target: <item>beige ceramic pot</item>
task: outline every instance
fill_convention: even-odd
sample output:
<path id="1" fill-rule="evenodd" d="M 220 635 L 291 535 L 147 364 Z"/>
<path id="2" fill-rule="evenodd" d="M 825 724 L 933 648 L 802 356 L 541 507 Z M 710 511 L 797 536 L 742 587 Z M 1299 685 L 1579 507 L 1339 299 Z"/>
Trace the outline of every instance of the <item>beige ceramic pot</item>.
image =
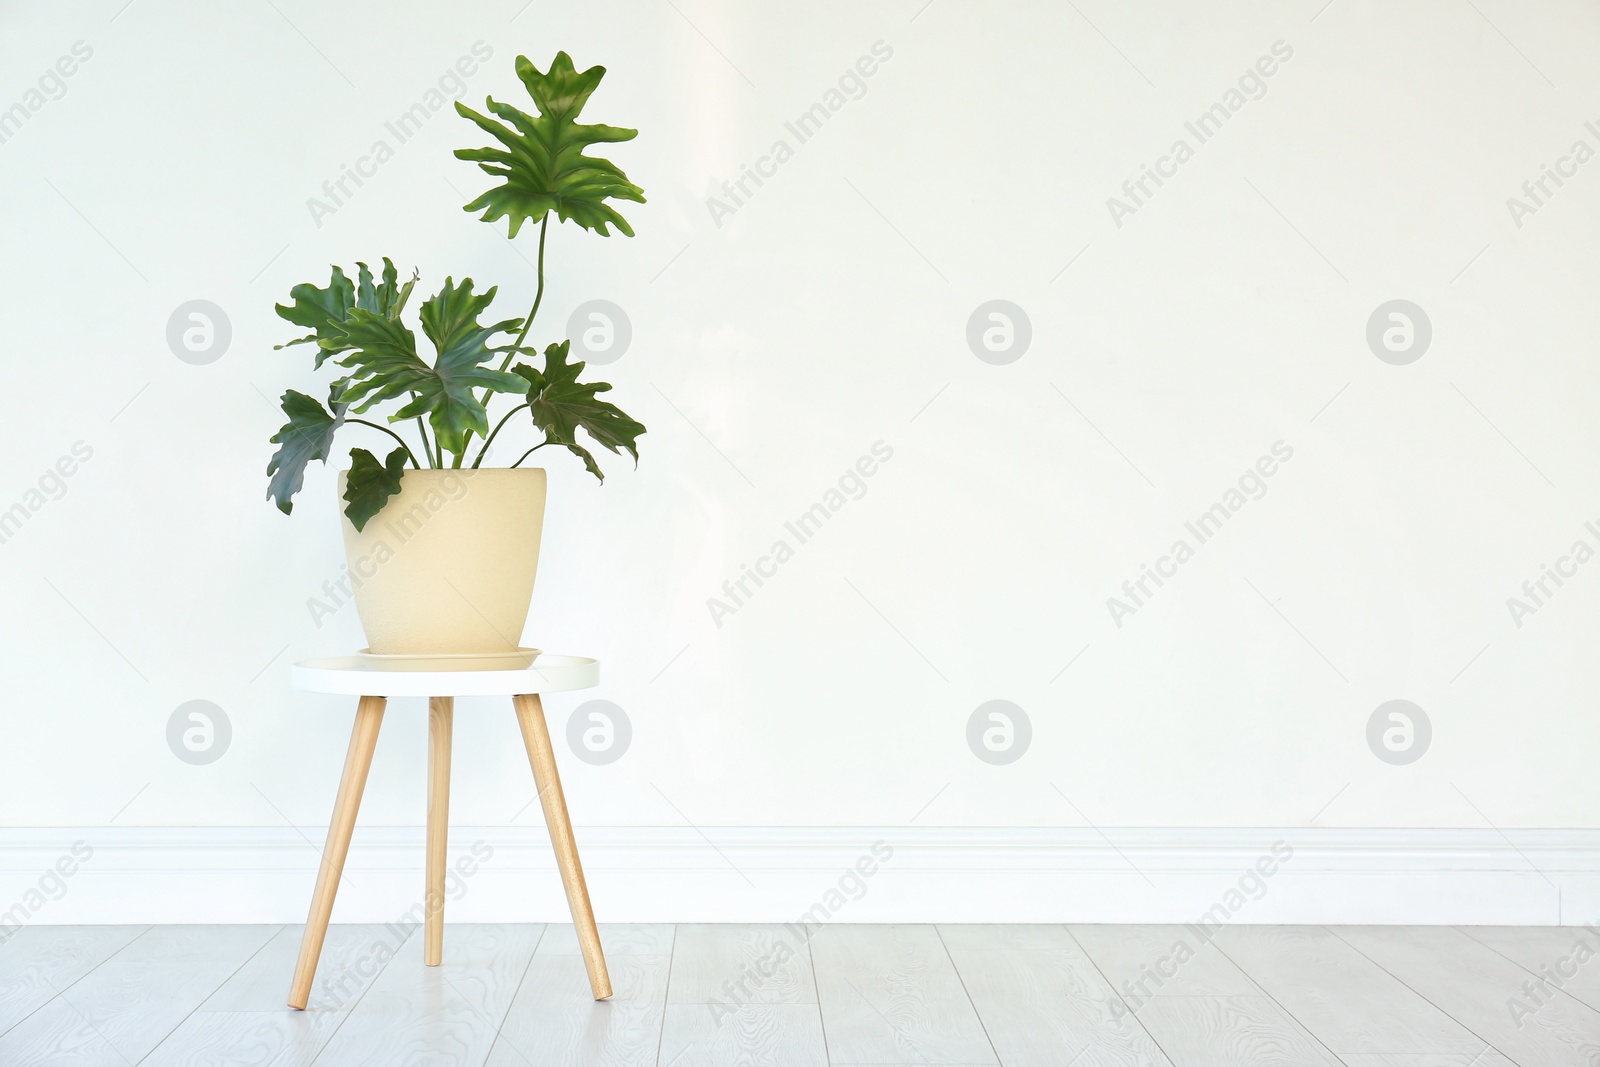
<path id="1" fill-rule="evenodd" d="M 537 570 L 547 486 L 544 469 L 406 470 L 399 491 L 359 532 L 342 513 L 347 471 L 338 478 L 345 547 L 358 611 L 372 653 L 382 655 L 453 654 L 495 654 L 517 649 L 528 613 Z"/>

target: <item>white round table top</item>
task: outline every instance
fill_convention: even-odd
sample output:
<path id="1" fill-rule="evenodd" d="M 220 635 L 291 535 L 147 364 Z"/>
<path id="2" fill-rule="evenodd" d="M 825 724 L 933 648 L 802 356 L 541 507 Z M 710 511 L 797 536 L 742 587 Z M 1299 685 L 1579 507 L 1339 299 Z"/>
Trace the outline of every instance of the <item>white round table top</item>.
<path id="1" fill-rule="evenodd" d="M 306 691 L 357 696 L 490 696 L 535 694 L 576 690 L 597 686 L 600 667 L 596 659 L 526 650 L 519 665 L 486 668 L 470 659 L 446 657 L 377 657 L 358 655 L 301 661 L 293 666 L 291 674 L 292 687 Z"/>

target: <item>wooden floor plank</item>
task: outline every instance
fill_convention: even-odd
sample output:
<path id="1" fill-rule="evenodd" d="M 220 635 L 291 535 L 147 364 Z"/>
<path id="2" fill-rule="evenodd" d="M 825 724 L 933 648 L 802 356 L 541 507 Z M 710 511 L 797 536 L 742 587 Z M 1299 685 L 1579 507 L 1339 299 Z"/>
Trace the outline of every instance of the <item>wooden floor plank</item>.
<path id="1" fill-rule="evenodd" d="M 671 924 L 610 924 L 600 923 L 598 929 L 605 957 L 625 955 L 671 955 L 675 927 Z M 574 926 L 570 923 L 552 923 L 538 947 L 538 955 L 579 955 L 581 951 Z"/>
<path id="2" fill-rule="evenodd" d="M 1514 1062 L 1497 1052 L 1490 1051 L 1476 1055 L 1457 1053 L 1369 1054 L 1347 1054 L 1339 1057 L 1346 1067 L 1519 1067 Z"/>
<path id="3" fill-rule="evenodd" d="M 0 1063 L 50 1062 L 49 1057 L 68 1058 L 79 1050 L 104 1046 L 106 1061 L 136 1063 L 148 1055 L 256 952 L 278 928 L 245 926 L 200 928 L 165 926 L 150 929 L 69 987 L 46 1006 L 0 1038 Z"/>
<path id="4" fill-rule="evenodd" d="M 336 924 L 328 928 L 306 1013 L 333 1013 L 350 1010 L 417 927 L 411 926 Z M 294 1011 L 287 1004 L 290 979 L 296 962 L 304 927 L 298 924 L 284 927 L 201 1006 L 199 1012 L 243 1012 Z"/>
<path id="5" fill-rule="evenodd" d="M 1591 1008 L 1600 1010 L 1600 932 L 1581 927 L 1459 927 L 1462 933 L 1507 957 L 1527 970 L 1552 982 Z"/>
<path id="6" fill-rule="evenodd" d="M 305 1012 L 287 1007 L 288 986 L 298 952 L 303 926 L 284 927 L 169 1035 L 139 1067 L 188 1067 L 192 1065 L 261 1064 L 276 1067 L 305 1067 L 312 1062 L 411 931 L 412 927 L 342 924 L 329 927 L 311 999 Z"/>
<path id="7" fill-rule="evenodd" d="M 581 957 L 571 954 L 534 955 L 489 1060 L 490 1067 L 649 1067 L 655 1064 L 661 1040 L 670 957 L 666 955 L 613 954 L 607 958 L 614 991 L 610 1000 L 594 1001 Z"/>
<path id="8" fill-rule="evenodd" d="M 1527 1014 L 1513 1015 L 1510 1005 L 1527 997 L 1524 986 L 1532 978 L 1525 969 L 1450 927 L 1331 927 L 1332 932 L 1419 993 L 1516 1063 L 1546 1067 L 1595 1067 L 1600 1064 L 1600 1013 L 1556 989 L 1540 1006 L 1527 1001 Z"/>
<path id="9" fill-rule="evenodd" d="M 168 1037 L 138 1067 L 309 1067 L 347 1015 L 347 1011 L 297 1012 L 286 1008 L 280 1011 L 195 1011 Z"/>
<path id="10" fill-rule="evenodd" d="M 110 958 L 109 962 L 170 964 L 244 961 L 252 956 L 283 929 L 280 925 L 219 924 L 156 925 L 130 942 Z"/>
<path id="11" fill-rule="evenodd" d="M 744 1004 L 815 1004 L 816 996 L 811 964 L 807 928 L 778 925 L 726 924 L 680 924 L 673 947 L 668 1002 L 677 1004 L 721 1005 L 730 1010 Z"/>
<path id="12" fill-rule="evenodd" d="M 1120 996 L 1134 1006 L 1156 995 L 1243 996 L 1260 995 L 1261 990 L 1211 943 L 1210 936 L 1189 925 L 1073 925 L 1068 929 Z"/>
<path id="13" fill-rule="evenodd" d="M 1302 1028 L 1269 996 L 1153 997 L 1140 1012 L 1140 1019 L 1176 1067 L 1269 1067 L 1327 1065 L 1339 1067 L 1339 1060 Z"/>
<path id="14" fill-rule="evenodd" d="M 815 1004 L 752 1003 L 714 1013 L 704 1004 L 668 1003 L 658 1063 L 675 1067 L 828 1067 L 828 1059 L 819 1012 Z"/>
<path id="15" fill-rule="evenodd" d="M 0 1062 L 10 1067 L 79 1067 L 104 1067 L 121 1063 L 136 1062 L 123 1055 L 68 1001 L 57 996 L 0 1037 Z"/>
<path id="16" fill-rule="evenodd" d="M 404 943 L 324 1047 L 315 1062 L 332 1067 L 409 1064 L 480 1066 L 485 1060 L 542 933 L 542 927 L 521 925 L 456 924 L 447 926 L 442 966 L 425 967 L 422 960 L 423 938 L 414 934 Z"/>
<path id="17" fill-rule="evenodd" d="M 1297 1021 L 1335 1053 L 1466 1053 L 1468 1058 L 1486 1049 L 1485 1042 L 1324 928 L 1301 926 L 1237 926 L 1222 928 L 1214 942 L 1271 997 L 1278 1001 Z"/>
<path id="18" fill-rule="evenodd" d="M 816 927 L 810 943 L 826 1039 L 831 1057 L 838 1063 L 960 1062 L 996 1064 L 995 1052 L 937 931 L 929 926 L 895 925 L 825 925 Z"/>
<path id="19" fill-rule="evenodd" d="M 0 1035 L 7 1031 L 148 930 L 147 926 L 27 926 L 14 931 L 0 946 Z"/>
<path id="20" fill-rule="evenodd" d="M 1063 1063 L 1128 1066 L 1167 1065 L 1168 1060 L 1067 929 L 1060 926 L 942 925 L 938 930 L 1001 1060 L 1008 1067 L 1058 1067 Z"/>
<path id="21" fill-rule="evenodd" d="M 408 927 L 331 927 L 309 1011 L 295 1013 L 284 1004 L 301 928 L 230 926 L 23 928 L 0 946 L 0 1066 L 119 1065 L 202 1067 L 400 1064 L 511 1067 L 694 1067 L 699 1064 L 787 1067 L 1045 1067 L 1181 1067 L 1342 1064 L 1353 1067 L 1600 1067 L 1600 984 L 1600 950 L 1599 934 L 1575 928 L 1228 927 L 1206 938 L 1177 926 L 812 926 L 807 934 L 776 925 L 627 925 L 602 928 L 617 996 L 595 1003 L 570 925 L 536 926 L 450 926 L 444 968 L 422 967 L 420 938 Z M 1174 969 L 1177 943 L 1195 950 Z"/>

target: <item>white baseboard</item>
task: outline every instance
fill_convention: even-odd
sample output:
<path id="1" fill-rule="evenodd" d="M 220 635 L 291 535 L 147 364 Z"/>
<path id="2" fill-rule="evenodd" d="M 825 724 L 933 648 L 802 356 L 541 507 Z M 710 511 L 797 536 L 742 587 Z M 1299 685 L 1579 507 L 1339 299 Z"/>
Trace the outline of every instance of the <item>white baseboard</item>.
<path id="1" fill-rule="evenodd" d="M 1209 913 L 1213 920 L 1246 923 L 1423 924 L 1573 924 L 1600 919 L 1600 830 L 1327 829 L 791 828 L 578 827 L 577 832 L 597 915 L 611 922 L 791 922 L 810 912 L 814 922 L 1191 922 Z M 288 923 L 304 921 L 324 830 L 308 826 L 0 829 L 0 923 Z M 566 905 L 543 828 L 453 827 L 450 860 L 472 870 L 453 881 L 447 915 L 451 921 L 563 921 Z M 423 835 L 420 827 L 358 828 L 335 909 L 336 922 L 391 922 L 420 902 Z M 79 864 L 69 850 L 79 841 L 93 854 Z M 64 857 L 71 876 L 48 874 Z M 1271 875 L 1249 874 L 1259 862 Z"/>

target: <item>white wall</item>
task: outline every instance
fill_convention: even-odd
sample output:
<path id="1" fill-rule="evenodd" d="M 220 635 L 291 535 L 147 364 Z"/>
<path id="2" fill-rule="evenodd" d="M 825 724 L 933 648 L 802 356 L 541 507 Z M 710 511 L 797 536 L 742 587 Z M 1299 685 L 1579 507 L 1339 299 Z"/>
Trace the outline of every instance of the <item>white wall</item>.
<path id="1" fill-rule="evenodd" d="M 79 5 L 6 4 L 0 17 L 0 109 L 19 102 L 77 41 L 93 55 L 0 146 L 3 510 L 81 440 L 93 456 L 0 547 L 7 743 L 0 747 L 0 816 L 8 832 L 0 904 L 19 899 L 64 845 L 80 837 L 147 876 L 89 878 L 33 921 L 119 917 L 162 917 L 292 917 L 304 903 L 319 843 L 344 751 L 349 702 L 290 691 L 288 664 L 362 644 L 352 607 L 318 627 L 306 604 L 341 567 L 332 472 L 315 466 L 292 519 L 262 500 L 280 392 L 326 388 L 271 307 L 297 282 L 376 257 L 501 287 L 506 316 L 531 301 L 535 234 L 513 244 L 460 210 L 487 180 L 449 153 L 485 138 L 443 110 L 336 213 L 314 220 L 307 204 L 477 42 L 494 51 L 466 95 L 522 100 L 511 62 L 565 51 L 610 70 L 585 117 L 642 130 L 608 152 L 646 191 L 631 240 L 556 228 L 537 340 L 558 339 L 573 308 L 600 297 L 626 309 L 634 340 L 606 373 L 616 401 L 648 425 L 637 472 L 611 456 L 605 486 L 555 456 L 541 576 L 525 643 L 602 659 L 601 688 L 548 702 L 555 734 L 589 696 L 626 709 L 634 740 L 614 764 L 563 766 L 575 818 L 631 857 L 595 879 L 615 918 L 643 915 L 676 876 L 636 827 L 728 827 L 781 851 L 787 828 L 873 828 L 874 839 L 993 841 L 1013 867 L 974 876 L 1003 902 L 1019 860 L 1001 846 L 1023 828 L 1151 828 L 1215 858 L 1212 885 L 1154 896 L 1147 915 L 1214 900 L 1238 870 L 1229 826 L 1313 848 L 1355 832 L 1368 871 L 1391 871 L 1385 840 L 1450 856 L 1452 827 L 1499 851 L 1551 922 L 1597 870 L 1594 709 L 1600 562 L 1585 566 L 1519 626 L 1506 601 L 1580 539 L 1600 550 L 1595 423 L 1600 162 L 1590 162 L 1519 220 L 1506 201 L 1581 142 L 1600 151 L 1596 11 L 1578 2 L 984 5 L 947 0 L 773 7 L 713 3 L 242 5 L 113 0 Z M 493 840 L 538 824 L 510 710 L 471 699 L 457 716 L 455 822 Z M 881 440 L 894 458 L 737 613 L 714 623 L 706 602 Z M 1280 440 L 1293 458 L 1135 614 L 1114 621 L 1107 603 Z M 364 827 L 420 824 L 426 731 L 420 702 L 390 712 L 362 812 Z M 718 224 L 707 204 L 880 41 L 893 57 L 756 193 Z M 1020 761 L 993 767 L 967 748 L 968 716 L 994 698 L 1026 710 L 1033 741 Z M 665 831 L 708 872 L 704 891 L 738 915 L 787 917 L 793 900 Z M 194 298 L 225 309 L 233 339 L 217 363 L 190 366 L 167 346 L 168 316 Z M 1024 308 L 1033 342 L 1017 362 L 991 366 L 967 346 L 968 316 L 991 298 Z M 1392 766 L 1368 749 L 1368 718 L 1391 698 L 1416 702 L 1433 726 L 1423 758 Z M 1434 336 L 1415 363 L 1386 364 L 1367 345 L 1368 316 L 1394 298 L 1421 305 Z M 195 767 L 168 748 L 169 716 L 195 698 L 224 708 L 233 736 L 222 759 Z M 1206 144 L 1185 129 L 1274 47 L 1293 53 Z M 277 832 L 297 875 L 267 894 L 217 844 Z M 1182 137 L 1195 153 L 1132 214 L 1115 219 L 1106 202 Z M 1583 848 L 1547 871 L 1497 830 L 1562 829 Z M 1425 918 L 1433 897 L 1383 893 L 1361 919 Z M 898 890 L 875 898 L 873 916 L 928 915 Z M 1492 903 L 1496 888 L 1463 872 L 1462 891 Z M 191 868 L 232 871 L 201 892 Z M 396 850 L 399 887 L 421 863 Z"/>

